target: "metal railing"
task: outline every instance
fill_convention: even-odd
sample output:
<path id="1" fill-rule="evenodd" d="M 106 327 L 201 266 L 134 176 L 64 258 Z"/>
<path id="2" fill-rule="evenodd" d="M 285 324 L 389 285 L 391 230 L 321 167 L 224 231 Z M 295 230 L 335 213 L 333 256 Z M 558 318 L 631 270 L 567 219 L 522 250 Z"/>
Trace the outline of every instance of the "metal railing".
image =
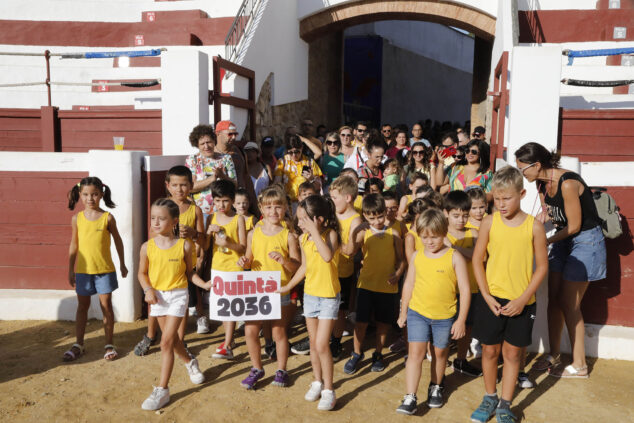
<path id="1" fill-rule="evenodd" d="M 250 21 L 252 20 L 255 13 L 256 6 L 259 0 L 243 0 L 230 29 L 225 39 L 225 59 L 230 61 L 234 60 L 237 53 L 237 49 L 241 39 Z"/>

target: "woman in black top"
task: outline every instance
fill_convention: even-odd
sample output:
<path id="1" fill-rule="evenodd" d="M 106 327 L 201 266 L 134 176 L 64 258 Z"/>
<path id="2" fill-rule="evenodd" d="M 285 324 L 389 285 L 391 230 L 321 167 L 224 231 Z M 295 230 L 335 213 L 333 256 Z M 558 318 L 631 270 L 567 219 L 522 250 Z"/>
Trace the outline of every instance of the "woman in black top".
<path id="1" fill-rule="evenodd" d="M 552 244 L 549 254 L 549 280 L 548 325 L 549 331 L 550 353 L 539 360 L 534 367 L 537 371 L 549 369 L 549 374 L 556 377 L 579 378 L 588 378 L 588 371 L 585 358 L 584 335 L 584 322 L 580 306 L 589 282 L 604 279 L 606 274 L 606 258 L 605 243 L 599 219 L 591 191 L 580 176 L 574 172 L 559 168 L 559 155 L 550 152 L 538 143 L 527 143 L 515 153 L 518 167 L 528 181 L 535 181 L 542 201 L 546 206 L 548 217 L 555 227 L 557 232 L 548 238 L 548 243 Z M 572 363 L 566 367 L 558 366 L 562 330 L 565 321 L 572 347 Z"/>

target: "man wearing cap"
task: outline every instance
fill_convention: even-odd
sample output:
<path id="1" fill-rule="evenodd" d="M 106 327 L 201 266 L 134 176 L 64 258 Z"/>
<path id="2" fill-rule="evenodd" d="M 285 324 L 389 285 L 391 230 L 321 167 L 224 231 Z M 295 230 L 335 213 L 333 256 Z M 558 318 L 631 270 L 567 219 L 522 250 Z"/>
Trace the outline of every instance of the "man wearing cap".
<path id="1" fill-rule="evenodd" d="M 238 187 L 245 188 L 249 194 L 249 201 L 255 208 L 257 204 L 257 199 L 255 195 L 252 182 L 248 172 L 246 161 L 244 154 L 235 144 L 238 133 L 236 126 L 232 121 L 224 120 L 217 123 L 215 127 L 217 142 L 215 149 L 218 153 L 230 155 L 235 165 L 237 182 Z"/>
<path id="2" fill-rule="evenodd" d="M 261 154 L 262 162 L 266 165 L 268 165 L 271 169 L 275 169 L 276 164 L 277 160 L 274 153 L 275 147 L 275 142 L 273 136 L 266 136 L 262 138 L 261 145 Z"/>
<path id="3" fill-rule="evenodd" d="M 472 134 L 472 138 L 476 139 L 485 140 L 485 128 L 481 126 L 476 126 Z"/>

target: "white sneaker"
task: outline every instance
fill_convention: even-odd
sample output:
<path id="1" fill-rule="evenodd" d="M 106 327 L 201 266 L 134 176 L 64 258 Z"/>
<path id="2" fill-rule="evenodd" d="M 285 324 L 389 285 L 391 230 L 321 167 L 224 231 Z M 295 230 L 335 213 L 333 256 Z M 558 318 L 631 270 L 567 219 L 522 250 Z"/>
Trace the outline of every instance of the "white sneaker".
<path id="1" fill-rule="evenodd" d="M 321 382 L 317 381 L 313 381 L 311 384 L 309 389 L 305 395 L 305 400 L 313 402 L 319 399 L 321 395 L 322 391 L 323 385 Z"/>
<path id="2" fill-rule="evenodd" d="M 347 337 L 352 335 L 352 333 L 350 331 L 346 330 L 344 330 L 342 334 L 342 337 Z"/>
<path id="3" fill-rule="evenodd" d="M 205 377 L 199 368 L 198 362 L 195 358 L 189 361 L 191 362 L 185 364 L 186 369 L 187 369 L 191 382 L 195 384 L 201 384 L 205 381 Z"/>
<path id="4" fill-rule="evenodd" d="M 209 320 L 206 316 L 202 316 L 197 319 L 197 333 L 200 334 L 205 334 L 210 332 L 210 329 Z"/>
<path id="5" fill-rule="evenodd" d="M 318 405 L 318 410 L 327 411 L 332 410 L 336 403 L 336 398 L 334 390 L 321 390 L 321 398 Z"/>
<path id="6" fill-rule="evenodd" d="M 142 409 L 147 410 L 157 410 L 163 407 L 168 403 L 170 399 L 169 392 L 169 388 L 154 387 L 152 392 L 148 398 L 142 403 Z"/>
<path id="7" fill-rule="evenodd" d="M 194 317 L 197 316 L 197 311 L 195 306 L 193 306 L 188 308 L 188 313 L 190 317 Z"/>
<path id="8" fill-rule="evenodd" d="M 472 339 L 472 341 L 470 345 L 470 349 L 473 354 L 474 359 L 475 358 L 481 358 L 482 356 L 482 347 L 480 343 L 477 339 Z"/>

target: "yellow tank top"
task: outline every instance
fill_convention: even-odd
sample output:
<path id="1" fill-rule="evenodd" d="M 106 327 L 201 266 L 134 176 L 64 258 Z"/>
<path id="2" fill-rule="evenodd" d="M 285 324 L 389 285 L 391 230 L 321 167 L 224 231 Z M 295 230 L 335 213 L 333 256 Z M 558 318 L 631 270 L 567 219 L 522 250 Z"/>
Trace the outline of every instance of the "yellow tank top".
<path id="1" fill-rule="evenodd" d="M 185 239 L 180 239 L 171 247 L 167 249 L 160 249 L 155 243 L 155 239 L 149 239 L 147 246 L 147 255 L 149 263 L 148 275 L 152 286 L 155 290 L 166 291 L 187 288 L 187 283 L 186 264 L 184 258 L 184 247 Z"/>
<path id="2" fill-rule="evenodd" d="M 336 296 L 341 290 L 339 282 L 337 265 L 338 259 L 338 252 L 335 252 L 333 259 L 329 263 L 325 262 L 319 253 L 313 240 L 308 238 L 308 234 L 303 234 L 301 238 L 301 244 L 306 260 L 306 270 L 304 291 L 306 294 L 318 297 L 332 298 Z M 322 233 L 322 239 L 326 239 L 329 231 Z"/>
<path id="3" fill-rule="evenodd" d="M 465 224 L 465 228 L 474 229 L 479 230 L 479 227 L 476 226 L 469 221 L 468 221 L 466 225 Z"/>
<path id="4" fill-rule="evenodd" d="M 352 256 L 346 255 L 340 252 L 339 254 L 338 273 L 339 278 L 346 278 L 352 276 L 354 272 L 354 260 Z M 342 245 L 349 241 L 351 225 L 352 222 L 355 218 L 360 217 L 359 214 L 355 214 L 345 219 L 339 219 L 341 229 Z"/>
<path id="5" fill-rule="evenodd" d="M 196 230 L 196 205 L 192 202 L 186 212 L 180 214 L 179 219 L 179 223 L 190 227 Z M 190 238 L 187 238 L 192 242 L 193 246 L 191 256 L 192 263 L 192 267 L 196 266 L 197 257 L 195 245 L 194 241 Z"/>
<path id="6" fill-rule="evenodd" d="M 410 195 L 406 195 L 407 199 L 407 206 L 408 206 L 413 202 L 414 198 L 414 194 L 408 194 Z"/>
<path id="7" fill-rule="evenodd" d="M 247 233 L 254 228 L 255 224 L 255 216 L 253 215 L 250 216 L 245 218 L 245 232 Z"/>
<path id="8" fill-rule="evenodd" d="M 359 288 L 382 293 L 398 293 L 398 284 L 391 285 L 387 281 L 389 277 L 394 273 L 396 266 L 396 256 L 394 246 L 394 229 L 388 228 L 384 231 L 375 233 L 370 229 L 366 230 L 364 236 L 364 243 L 362 248 L 363 256 L 363 265 L 361 269 L 357 285 L 358 289 Z"/>
<path id="9" fill-rule="evenodd" d="M 532 277 L 533 271 L 533 229 L 534 219 L 532 215 L 527 215 L 523 223 L 516 227 L 507 226 L 501 219 L 499 212 L 494 213 L 487 247 L 488 257 L 486 272 L 488 287 L 491 295 L 501 298 L 512 300 L 518 298 L 526 289 Z M 534 294 L 526 304 L 531 304 L 535 302 Z"/>
<path id="10" fill-rule="evenodd" d="M 277 235 L 268 236 L 262 232 L 262 226 L 258 225 L 254 230 L 251 243 L 251 249 L 253 256 L 253 261 L 251 267 L 252 271 L 281 271 L 281 286 L 285 286 L 289 281 L 292 274 L 276 261 L 269 257 L 269 252 L 277 252 L 288 259 L 289 255 L 288 242 L 289 229 L 283 228 Z"/>
<path id="11" fill-rule="evenodd" d="M 404 233 L 404 225 L 401 221 L 397 220 L 396 220 L 389 226 L 397 232 L 401 237 Z"/>
<path id="12" fill-rule="evenodd" d="M 470 228 L 469 230 L 465 231 L 465 236 L 459 240 L 449 233 L 446 234 L 451 243 L 459 247 L 473 250 L 475 243 L 475 238 L 473 233 Z M 470 289 L 471 293 L 476 293 L 479 291 L 476 279 L 473 270 L 472 261 L 467 259 L 467 267 L 470 285 Z"/>
<path id="13" fill-rule="evenodd" d="M 240 257 L 240 255 L 234 250 L 230 249 L 226 252 L 221 252 L 215 241 L 213 245 L 212 266 L 212 270 L 229 271 L 244 271 L 237 263 Z M 238 225 L 238 217 L 237 213 L 227 225 L 219 225 L 216 214 L 214 213 L 211 224 L 215 224 L 220 226 L 225 230 L 226 238 L 235 243 L 239 242 Z"/>
<path id="14" fill-rule="evenodd" d="M 357 195 L 357 196 L 355 199 L 353 206 L 356 211 L 361 215 L 362 215 L 362 204 L 363 198 L 361 195 Z"/>
<path id="15" fill-rule="evenodd" d="M 414 262 L 416 271 L 415 282 L 409 308 L 430 319 L 438 320 L 451 318 L 456 314 L 457 294 L 457 280 L 453 265 L 453 249 L 448 249 L 443 256 L 436 258 L 428 258 L 422 250 L 417 252 Z"/>
<path id="16" fill-rule="evenodd" d="M 93 221 L 86 219 L 83 211 L 77 214 L 77 220 L 78 250 L 76 258 L 76 272 L 86 274 L 101 274 L 114 272 L 115 268 L 112 260 L 110 250 L 111 240 L 110 233 L 108 229 L 108 212 L 104 212 L 97 220 Z"/>
<path id="17" fill-rule="evenodd" d="M 413 229 L 409 229 L 408 232 L 410 234 L 414 237 L 415 245 L 415 251 L 422 251 L 423 247 L 421 238 L 420 237 Z"/>

